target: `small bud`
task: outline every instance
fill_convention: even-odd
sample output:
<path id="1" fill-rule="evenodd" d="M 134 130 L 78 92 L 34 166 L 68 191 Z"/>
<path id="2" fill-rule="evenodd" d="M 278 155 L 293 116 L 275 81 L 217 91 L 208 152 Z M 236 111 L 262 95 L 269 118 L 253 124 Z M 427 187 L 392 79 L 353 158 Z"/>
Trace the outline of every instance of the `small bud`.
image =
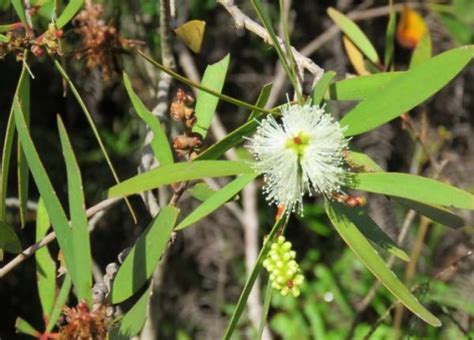
<path id="1" fill-rule="evenodd" d="M 45 52 L 43 48 L 37 45 L 33 45 L 32 47 L 31 45 L 31 50 L 32 54 L 36 57 L 40 57 L 44 55 Z"/>
<path id="2" fill-rule="evenodd" d="M 64 31 L 62 30 L 55 30 L 54 33 L 56 39 L 60 39 L 63 38 L 64 34 Z"/>

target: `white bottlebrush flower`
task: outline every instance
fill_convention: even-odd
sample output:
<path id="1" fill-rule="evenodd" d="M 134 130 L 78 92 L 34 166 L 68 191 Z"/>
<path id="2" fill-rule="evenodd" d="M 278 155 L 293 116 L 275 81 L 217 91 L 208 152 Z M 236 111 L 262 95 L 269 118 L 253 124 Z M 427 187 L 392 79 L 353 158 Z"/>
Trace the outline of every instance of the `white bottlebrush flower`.
<path id="1" fill-rule="evenodd" d="M 263 173 L 265 182 L 264 191 L 267 195 L 267 200 L 285 208 L 286 212 L 294 211 L 297 207 L 302 211 L 303 195 L 307 192 L 310 196 L 314 193 L 322 194 L 328 197 L 338 192 L 347 179 L 347 170 L 344 165 L 343 150 L 347 149 L 348 141 L 343 134 L 343 130 L 338 123 L 320 107 L 308 104 L 302 105 L 287 105 L 282 108 L 281 124 L 271 114 L 262 120 L 248 147 L 256 159 L 254 167 L 258 172 Z"/>

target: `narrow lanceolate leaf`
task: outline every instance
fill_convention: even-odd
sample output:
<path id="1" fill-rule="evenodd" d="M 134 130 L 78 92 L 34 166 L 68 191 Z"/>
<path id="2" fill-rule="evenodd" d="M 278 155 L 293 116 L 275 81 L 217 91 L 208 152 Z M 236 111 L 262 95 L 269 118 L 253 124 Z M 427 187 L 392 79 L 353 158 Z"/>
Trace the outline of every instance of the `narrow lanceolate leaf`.
<path id="1" fill-rule="evenodd" d="M 339 209 L 346 215 L 365 237 L 378 247 L 398 257 L 404 261 L 410 261 L 409 257 L 405 251 L 396 245 L 396 244 L 364 211 L 362 208 L 349 208 L 344 206 L 340 206 Z"/>
<path id="2" fill-rule="evenodd" d="M 387 70 L 391 63 L 392 65 L 394 50 L 394 45 L 396 25 L 396 14 L 394 10 L 392 2 L 390 2 L 390 8 L 389 19 L 387 24 L 385 44 L 384 61 L 384 65 Z"/>
<path id="3" fill-rule="evenodd" d="M 263 108 L 266 104 L 268 100 L 271 93 L 272 85 L 272 83 L 268 83 L 263 86 L 256 101 L 255 106 Z M 261 116 L 263 112 L 259 111 L 253 110 L 249 116 L 248 121 L 252 120 Z"/>
<path id="4" fill-rule="evenodd" d="M 85 300 L 92 308 L 92 297 L 91 293 L 92 281 L 92 260 L 90 246 L 88 227 L 88 220 L 85 211 L 85 203 L 82 180 L 80 170 L 64 125 L 58 114 L 58 126 L 63 154 L 66 165 L 68 188 L 68 193 L 71 224 L 71 237 L 74 248 L 74 260 L 75 272 L 80 273 L 75 284 L 79 300 Z"/>
<path id="5" fill-rule="evenodd" d="M 441 322 L 430 312 L 424 307 L 418 301 L 395 275 L 388 267 L 384 261 L 370 243 L 359 230 L 341 208 L 340 204 L 326 202 L 325 207 L 327 213 L 332 223 L 342 238 L 348 245 L 359 259 L 377 278 L 404 306 L 430 325 L 437 327 L 441 326 Z"/>
<path id="6" fill-rule="evenodd" d="M 201 90 L 200 90 L 197 95 L 195 111 L 196 122 L 192 129 L 193 132 L 200 134 L 204 138 L 205 138 L 218 104 L 219 98 Z M 221 93 L 225 80 L 229 64 L 230 56 L 226 55 L 223 59 L 216 63 L 207 67 L 202 78 L 201 85 L 207 88 L 209 88 L 219 93 Z"/>
<path id="7" fill-rule="evenodd" d="M 5 133 L 3 144 L 2 157 L 1 161 L 0 184 L 0 220 L 5 220 L 6 212 L 6 207 L 5 205 L 7 193 L 8 179 L 12 149 L 15 132 L 14 110 L 14 106 L 12 102 L 11 109 Z M 15 93 L 14 98 L 16 98 L 18 94 L 27 83 L 28 73 L 26 67 L 26 61 L 24 62 L 20 76 L 17 87 Z"/>
<path id="8" fill-rule="evenodd" d="M 16 29 L 23 28 L 23 23 L 15 23 L 11 24 L 4 24 L 0 25 L 0 33 L 11 31 Z"/>
<path id="9" fill-rule="evenodd" d="M 125 300 L 138 291 L 152 275 L 162 255 L 166 248 L 178 215 L 179 210 L 173 206 L 165 206 L 159 213 L 148 227 L 139 238 L 125 259 L 118 272 L 114 280 L 110 296 L 111 302 L 115 304 Z"/>
<path id="10" fill-rule="evenodd" d="M 200 154 L 198 156 L 195 160 L 206 160 L 217 159 L 224 155 L 225 152 L 235 146 L 241 143 L 245 140 L 244 136 L 248 136 L 254 132 L 259 124 L 256 119 L 262 116 L 264 112 L 253 110 L 251 113 L 247 122 L 228 134 L 221 140 L 212 145 Z M 267 102 L 272 88 L 272 84 L 267 84 L 262 89 L 256 102 L 255 106 L 263 108 Z"/>
<path id="11" fill-rule="evenodd" d="M 440 206 L 426 204 L 398 197 L 394 197 L 394 200 L 400 204 L 408 208 L 413 209 L 425 216 L 437 222 L 452 228 L 461 228 L 464 224 L 464 220 L 447 209 Z M 352 165 L 356 167 L 362 167 L 364 172 L 384 172 L 370 157 L 363 153 L 354 151 L 350 151 L 349 158 Z"/>
<path id="12" fill-rule="evenodd" d="M 15 10 L 15 11 L 23 24 L 26 26 L 24 27 L 28 27 L 27 18 L 26 20 L 25 10 L 23 5 L 22 0 L 11 0 L 11 2 Z"/>
<path id="13" fill-rule="evenodd" d="M 383 73 L 378 73 L 370 75 L 354 77 L 345 79 L 332 84 L 329 86 L 328 95 L 328 99 L 343 101 L 360 101 L 370 97 L 373 95 L 380 95 L 389 83 L 404 73 L 405 72 L 385 72 Z"/>
<path id="14" fill-rule="evenodd" d="M 203 202 L 210 198 L 217 190 L 212 189 L 207 183 L 203 182 L 199 182 L 197 183 L 187 190 L 190 194 L 194 198 Z"/>
<path id="15" fill-rule="evenodd" d="M 167 137 L 158 118 L 153 115 L 146 107 L 134 91 L 128 75 L 124 72 L 123 74 L 124 84 L 133 106 L 138 115 L 147 125 L 150 128 L 154 135 L 153 139 L 150 144 L 153 151 L 161 166 L 162 165 L 168 165 L 173 163 L 173 154 Z"/>
<path id="16" fill-rule="evenodd" d="M 191 212 L 184 220 L 180 222 L 176 228 L 177 230 L 185 228 L 198 221 L 211 213 L 227 202 L 227 201 L 233 197 L 245 187 L 249 183 L 259 175 L 256 173 L 249 173 L 240 176 L 216 192 L 210 197 L 200 205 Z"/>
<path id="17" fill-rule="evenodd" d="M 59 17 L 56 23 L 57 28 L 62 28 L 68 23 L 69 23 L 79 10 L 82 7 L 84 0 L 70 0 Z"/>
<path id="18" fill-rule="evenodd" d="M 324 74 L 315 86 L 312 92 L 312 103 L 315 105 L 320 105 L 323 99 L 325 94 L 327 91 L 332 80 L 336 75 L 336 72 L 332 71 L 328 71 L 324 73 Z"/>
<path id="19" fill-rule="evenodd" d="M 72 282 L 70 274 L 66 273 L 63 283 L 54 303 L 54 305 L 46 328 L 46 332 L 50 332 L 54 327 L 56 323 L 62 312 L 63 308 L 67 301 L 72 286 Z"/>
<path id="20" fill-rule="evenodd" d="M 453 49 L 438 55 L 434 57 L 427 62 L 416 66 L 409 70 L 393 81 L 389 83 L 383 92 L 374 94 L 360 103 L 344 117 L 340 122 L 341 126 L 347 126 L 345 133 L 346 136 L 356 135 L 373 129 L 399 116 L 415 107 L 427 99 L 438 91 L 450 81 L 470 62 L 474 55 L 474 46 L 464 46 L 459 48 Z"/>
<path id="21" fill-rule="evenodd" d="M 74 257 L 74 250 L 68 220 L 44 167 L 40 159 L 27 128 L 23 115 L 21 111 L 21 107 L 17 100 L 14 101 L 14 116 L 19 138 L 25 153 L 26 158 L 35 183 L 43 200 L 60 247 L 63 253 L 67 268 L 75 284 L 81 281 L 77 276 L 83 274 L 76 271 Z"/>
<path id="22" fill-rule="evenodd" d="M 163 185 L 170 184 L 178 182 L 205 178 L 229 176 L 253 172 L 253 169 L 246 162 L 238 161 L 195 161 L 190 163 L 186 162 L 178 163 L 157 168 L 142 174 L 140 174 L 108 189 L 108 197 L 126 196 L 157 188 Z"/>
<path id="23" fill-rule="evenodd" d="M 16 320 L 15 325 L 15 329 L 19 332 L 25 334 L 30 335 L 37 338 L 41 335 L 41 333 L 35 329 L 32 325 L 25 320 L 19 317 Z"/>
<path id="24" fill-rule="evenodd" d="M 18 143 L 17 150 L 17 170 L 18 194 L 20 203 L 19 207 L 21 224 L 23 228 L 26 222 L 27 205 L 29 186 L 29 169 L 20 143 Z M 22 109 L 28 129 L 30 124 L 30 78 L 26 75 L 16 94 Z"/>
<path id="25" fill-rule="evenodd" d="M 116 183 L 120 182 L 119 178 L 116 172 L 114 167 L 101 138 L 91 114 L 88 109 L 81 97 L 74 84 L 71 80 L 59 61 L 54 60 L 55 65 L 58 70 L 61 74 L 64 79 L 69 85 L 73 94 L 81 107 L 84 114 L 88 122 L 107 163 L 114 179 Z M 126 198 L 125 201 L 134 221 L 136 222 L 136 217 L 131 205 Z"/>
<path id="26" fill-rule="evenodd" d="M 364 56 L 351 40 L 344 35 L 342 39 L 345 50 L 348 57 L 353 67 L 358 75 L 367 75 L 371 73 L 368 69 L 365 64 L 366 60 L 365 61 Z"/>
<path id="27" fill-rule="evenodd" d="M 138 334 L 143 327 L 146 320 L 147 315 L 147 311 L 150 299 L 150 286 L 143 294 L 141 297 L 133 306 L 123 317 L 120 321 L 119 326 L 112 329 L 110 335 L 109 334 L 111 340 L 126 340 Z"/>
<path id="28" fill-rule="evenodd" d="M 8 40 L 10 39 L 6 36 L 2 34 L 0 34 L 0 42 L 2 43 L 10 41 Z"/>
<path id="29" fill-rule="evenodd" d="M 262 268 L 262 264 L 270 249 L 271 245 L 275 239 L 283 224 L 286 218 L 280 218 L 274 225 L 272 229 L 266 238 L 264 243 L 257 258 L 256 262 L 246 282 L 230 320 L 223 338 L 226 340 L 230 339 L 233 333 L 243 311 L 246 305 L 248 298 L 258 276 Z"/>
<path id="30" fill-rule="evenodd" d="M 449 227 L 456 229 L 458 229 L 464 226 L 464 220 L 447 209 L 439 206 L 435 206 L 422 203 L 398 197 L 394 199 L 400 204 L 408 208 L 416 211 L 434 221 Z"/>
<path id="31" fill-rule="evenodd" d="M 413 52 L 410 62 L 410 68 L 428 61 L 432 56 L 432 48 L 431 37 L 429 31 L 425 31 L 427 32 L 421 38 Z"/>
<path id="32" fill-rule="evenodd" d="M 21 242 L 14 230 L 13 227 L 3 221 L 0 220 L 0 248 L 10 253 L 18 253 L 22 251 Z"/>
<path id="33" fill-rule="evenodd" d="M 56 265 L 54 260 L 51 255 L 47 246 L 45 246 L 36 251 L 35 255 L 38 291 L 44 317 L 49 321 L 54 304 L 56 292 Z M 40 198 L 38 204 L 36 222 L 36 243 L 42 240 L 50 228 L 50 223 L 44 203 Z"/>
<path id="34" fill-rule="evenodd" d="M 196 157 L 196 160 L 208 160 L 217 159 L 224 155 L 226 151 L 237 145 L 238 145 L 244 141 L 246 136 L 250 136 L 258 127 L 258 120 L 250 120 L 244 124 L 234 130 L 228 134 L 221 140 L 212 145 Z"/>
<path id="35" fill-rule="evenodd" d="M 333 8 L 330 8 L 326 11 L 331 18 L 342 31 L 354 44 L 371 62 L 375 64 L 379 64 L 379 58 L 377 53 L 371 42 L 358 26 L 350 19 L 346 16 Z"/>
<path id="36" fill-rule="evenodd" d="M 453 208 L 474 210 L 474 195 L 460 189 L 439 181 L 424 177 L 401 173 L 390 173 L 379 172 L 375 173 L 360 173 L 356 174 L 354 179 L 349 186 L 354 189 L 409 199 L 415 201 L 429 204 L 440 205 Z"/>

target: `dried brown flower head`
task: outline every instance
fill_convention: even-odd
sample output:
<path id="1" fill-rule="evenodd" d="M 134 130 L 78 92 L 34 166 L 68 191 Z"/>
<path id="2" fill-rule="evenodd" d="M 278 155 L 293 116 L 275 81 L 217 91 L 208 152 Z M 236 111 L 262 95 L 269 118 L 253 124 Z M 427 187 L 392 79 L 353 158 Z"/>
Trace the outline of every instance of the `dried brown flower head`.
<path id="1" fill-rule="evenodd" d="M 64 315 L 66 324 L 60 328 L 58 339 L 99 340 L 106 339 L 107 335 L 107 332 L 111 322 L 110 316 L 107 315 L 107 305 L 102 305 L 92 311 L 90 311 L 85 302 L 81 302 L 74 308 L 64 307 Z"/>
<path id="2" fill-rule="evenodd" d="M 31 34 L 27 34 L 23 29 L 23 26 L 16 25 L 12 25 L 12 30 L 6 33 L 7 41 L 0 44 L 0 59 L 4 57 L 6 54 L 11 53 L 15 55 L 17 60 L 20 61 L 24 59 L 24 50 L 30 50 L 34 56 L 39 57 L 45 54 L 46 50 L 50 54 L 61 54 L 59 41 L 63 36 L 63 30 L 57 29 L 54 23 L 50 23 L 47 31 L 37 37 L 33 37 Z"/>
<path id="3" fill-rule="evenodd" d="M 86 68 L 90 70 L 99 67 L 105 80 L 109 80 L 117 68 L 115 58 L 118 53 L 122 53 L 127 49 L 142 44 L 141 42 L 124 38 L 120 36 L 116 27 L 105 22 L 104 17 L 104 7 L 100 4 L 94 4 L 90 0 L 86 2 L 85 8 L 77 14 L 73 21 L 76 26 L 75 32 L 80 36 L 81 42 L 81 46 L 75 53 L 76 59 L 86 59 Z"/>

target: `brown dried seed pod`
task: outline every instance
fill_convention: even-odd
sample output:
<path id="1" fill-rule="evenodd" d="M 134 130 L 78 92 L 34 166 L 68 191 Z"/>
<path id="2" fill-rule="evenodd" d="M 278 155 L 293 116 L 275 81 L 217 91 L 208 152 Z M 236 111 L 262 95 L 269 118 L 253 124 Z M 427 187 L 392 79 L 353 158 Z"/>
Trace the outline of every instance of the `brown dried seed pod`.
<path id="1" fill-rule="evenodd" d="M 184 103 L 183 103 L 179 101 L 173 101 L 170 106 L 170 115 L 173 120 L 177 121 L 181 121 L 183 120 L 185 116 L 185 111 L 184 113 L 185 108 Z"/>
<path id="2" fill-rule="evenodd" d="M 173 148 L 176 150 L 181 150 L 188 149 L 190 146 L 188 137 L 184 135 L 178 135 L 180 136 L 176 136 L 173 141 Z"/>

